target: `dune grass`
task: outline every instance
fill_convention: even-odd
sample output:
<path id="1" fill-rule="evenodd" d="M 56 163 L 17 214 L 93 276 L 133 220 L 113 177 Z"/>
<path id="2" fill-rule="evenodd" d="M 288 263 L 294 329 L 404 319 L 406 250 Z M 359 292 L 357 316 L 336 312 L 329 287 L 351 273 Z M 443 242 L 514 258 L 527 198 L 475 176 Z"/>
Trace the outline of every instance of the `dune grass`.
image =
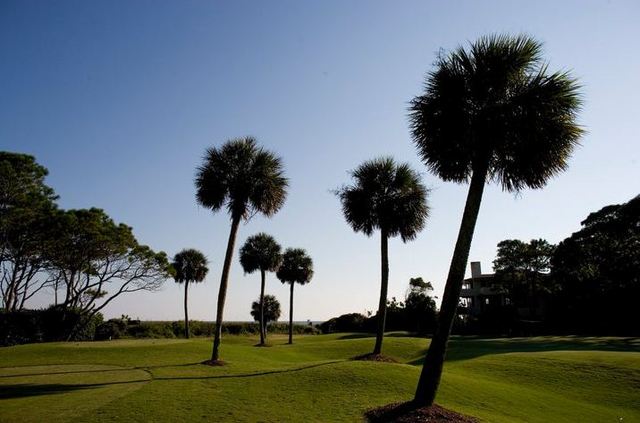
<path id="1" fill-rule="evenodd" d="M 270 348 L 256 348 L 257 337 L 226 336 L 221 354 L 228 366 L 212 367 L 198 364 L 210 355 L 210 340 L 129 340 L 83 343 L 58 343 L 25 345 L 0 349 L 0 422 L 74 421 L 85 422 L 118 421 L 318 421 L 361 421 L 365 409 L 411 398 L 419 374 L 421 361 L 428 344 L 428 340 L 391 333 L 385 340 L 384 353 L 395 358 L 399 364 L 349 360 L 370 350 L 375 339 L 354 333 L 317 336 L 297 336 L 295 345 L 285 345 L 286 337 L 272 336 Z M 618 422 L 640 421 L 640 340 L 633 338 L 540 337 L 524 339 L 495 339 L 453 338 L 438 402 L 445 407 L 493 422 L 573 422 L 577 421 Z"/>

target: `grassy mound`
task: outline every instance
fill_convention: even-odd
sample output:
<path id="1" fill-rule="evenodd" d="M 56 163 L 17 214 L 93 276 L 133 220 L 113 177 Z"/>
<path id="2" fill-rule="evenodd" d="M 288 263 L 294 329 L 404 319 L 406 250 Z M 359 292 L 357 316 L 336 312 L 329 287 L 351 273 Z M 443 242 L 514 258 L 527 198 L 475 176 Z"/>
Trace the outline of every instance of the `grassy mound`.
<path id="1" fill-rule="evenodd" d="M 182 340 L 130 340 L 84 343 L 59 343 L 24 345 L 0 349 L 0 422 L 72 421 L 77 422 L 126 421 L 235 421 L 293 422 L 361 421 L 366 410 L 412 399 L 428 340 L 402 336 L 389 336 L 385 341 L 384 354 L 396 359 L 398 364 L 351 360 L 371 350 L 375 339 L 345 334 L 316 336 L 299 336 L 293 345 L 286 345 L 286 337 L 271 336 L 272 348 L 255 348 L 257 337 L 225 336 L 221 353 L 226 366 L 214 367 L 200 364 L 211 354 L 211 342 L 204 339 Z M 636 339 L 600 338 L 545 337 L 526 339 L 489 339 L 453 338 L 437 403 L 447 409 L 493 422 L 602 421 L 640 421 L 638 390 L 640 386 L 640 341 Z"/>

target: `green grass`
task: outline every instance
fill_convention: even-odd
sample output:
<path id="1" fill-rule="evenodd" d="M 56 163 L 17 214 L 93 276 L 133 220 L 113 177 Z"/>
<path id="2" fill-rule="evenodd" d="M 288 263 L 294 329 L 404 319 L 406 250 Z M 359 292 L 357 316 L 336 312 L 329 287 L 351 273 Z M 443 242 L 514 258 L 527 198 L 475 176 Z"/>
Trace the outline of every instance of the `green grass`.
<path id="1" fill-rule="evenodd" d="M 427 340 L 394 334 L 385 337 L 384 352 L 398 360 L 400 364 L 354 361 L 348 358 L 370 351 L 374 339 L 352 334 L 298 336 L 294 345 L 285 345 L 285 337 L 271 336 L 271 348 L 255 348 L 256 338 L 239 336 L 224 337 L 222 354 L 228 366 L 212 367 L 197 364 L 210 356 L 210 340 L 128 340 L 85 343 L 57 343 L 24 345 L 0 349 L 0 422 L 76 421 L 81 422 L 119 421 L 303 421 L 307 422 L 362 421 L 362 414 L 368 408 L 411 398 L 419 374 L 421 361 L 428 344 Z M 453 338 L 437 403 L 446 407 L 479 417 L 487 422 L 640 422 L 640 340 L 635 338 L 540 337 L 524 339 L 497 339 Z"/>

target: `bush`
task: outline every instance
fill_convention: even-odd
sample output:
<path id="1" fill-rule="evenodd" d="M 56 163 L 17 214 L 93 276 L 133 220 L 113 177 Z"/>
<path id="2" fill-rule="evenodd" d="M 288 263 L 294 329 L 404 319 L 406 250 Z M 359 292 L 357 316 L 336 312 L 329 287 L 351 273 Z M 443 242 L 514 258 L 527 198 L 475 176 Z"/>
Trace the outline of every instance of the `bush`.
<path id="1" fill-rule="evenodd" d="M 96 329 L 102 322 L 103 316 L 99 313 L 89 319 L 87 315 L 73 309 L 65 309 L 59 306 L 53 306 L 46 309 L 36 310 L 23 310 L 15 312 L 0 312 L 0 345 L 4 346 L 27 343 L 59 341 L 86 341 L 95 339 Z"/>
<path id="2" fill-rule="evenodd" d="M 127 322 L 123 319 L 111 319 L 101 324 L 96 328 L 95 339 L 98 340 L 105 340 L 118 339 L 124 336 L 127 328 Z"/>
<path id="3" fill-rule="evenodd" d="M 349 314 L 345 314 L 322 323 L 319 327 L 322 333 L 347 332 L 365 332 L 370 330 L 367 324 L 367 319 L 364 315 L 357 313 L 351 313 Z"/>
<path id="4" fill-rule="evenodd" d="M 86 315 L 73 310 L 65 310 L 60 307 L 52 307 L 44 310 L 26 310 L 10 313 L 0 312 L 0 345 L 5 346 L 26 343 L 69 340 L 76 341 L 103 340 L 130 338 L 180 338 L 184 336 L 184 321 L 156 321 L 142 322 L 125 317 L 107 320 L 103 322 L 102 315 L 98 314 L 88 321 Z M 223 333 L 229 335 L 259 335 L 259 324 L 252 322 L 230 322 L 223 325 Z M 215 326 L 214 322 L 190 321 L 190 331 L 192 337 L 213 337 Z M 288 324 L 275 322 L 268 325 L 268 332 L 272 334 L 287 334 L 289 329 Z M 309 325 L 294 325 L 294 334 L 319 334 L 320 330 L 316 327 Z"/>

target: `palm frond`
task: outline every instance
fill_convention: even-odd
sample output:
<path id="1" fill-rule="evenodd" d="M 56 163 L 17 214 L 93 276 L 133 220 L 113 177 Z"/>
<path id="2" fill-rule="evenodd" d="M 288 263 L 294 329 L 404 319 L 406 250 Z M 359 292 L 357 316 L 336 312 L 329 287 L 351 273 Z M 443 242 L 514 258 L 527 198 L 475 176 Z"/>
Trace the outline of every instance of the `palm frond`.
<path id="1" fill-rule="evenodd" d="M 257 270 L 268 271 L 276 271 L 282 260 L 281 251 L 281 247 L 272 236 L 265 233 L 259 233 L 248 238 L 240 251 L 240 261 L 245 273 L 251 273 Z"/>
<path id="2" fill-rule="evenodd" d="M 297 283 L 302 285 L 306 284 L 310 281 L 314 274 L 313 267 L 313 262 L 310 256 L 308 256 L 305 250 L 300 248 L 288 248 L 283 255 L 281 265 L 277 271 L 276 275 L 281 282 L 290 284 Z"/>
<path id="3" fill-rule="evenodd" d="M 447 55 L 440 55 L 433 70 L 427 76 L 423 95 L 418 96 L 411 101 L 409 119 L 413 140 L 422 159 L 430 171 L 446 181 L 468 182 L 475 168 L 488 167 L 490 176 L 509 191 L 518 191 L 524 188 L 539 188 L 545 185 L 547 180 L 566 168 L 567 160 L 584 131 L 575 123 L 581 103 L 578 82 L 567 73 L 548 73 L 547 66 L 542 60 L 542 44 L 529 36 L 491 35 L 479 39 L 467 49 L 460 47 Z"/>
<path id="4" fill-rule="evenodd" d="M 231 215 L 246 219 L 259 212 L 267 216 L 272 216 L 281 208 L 285 201 L 288 182 L 284 174 L 282 162 L 280 158 L 258 146 L 255 139 L 250 137 L 229 140 L 219 148 L 211 148 L 207 150 L 202 165 L 198 167 L 195 182 L 197 191 L 196 195 L 198 203 L 214 211 L 225 207 Z"/>
<path id="5" fill-rule="evenodd" d="M 174 270 L 174 277 L 175 281 L 180 283 L 185 282 L 202 282 L 208 272 L 208 261 L 202 252 L 195 249 L 184 249 L 175 255 L 172 263 L 171 264 Z"/>
<path id="6" fill-rule="evenodd" d="M 428 189 L 421 183 L 419 174 L 411 169 L 408 164 L 397 164 L 391 157 L 384 157 L 365 162 L 352 172 L 353 184 L 338 190 L 337 194 L 341 201 L 343 213 L 347 222 L 356 232 L 362 232 L 369 237 L 377 229 L 384 229 L 389 236 L 400 235 L 404 242 L 414 238 L 418 232 L 422 230 L 429 213 L 429 209 L 426 200 Z"/>

